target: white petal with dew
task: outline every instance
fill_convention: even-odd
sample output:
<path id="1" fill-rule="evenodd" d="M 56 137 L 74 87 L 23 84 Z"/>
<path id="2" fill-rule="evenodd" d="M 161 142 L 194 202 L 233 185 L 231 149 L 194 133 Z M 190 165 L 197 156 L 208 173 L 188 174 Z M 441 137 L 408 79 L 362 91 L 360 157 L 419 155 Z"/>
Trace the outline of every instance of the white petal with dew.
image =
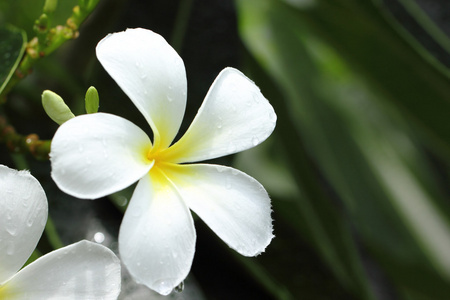
<path id="1" fill-rule="evenodd" d="M 0 284 L 17 272 L 27 260 L 35 248 L 42 234 L 47 220 L 48 212 L 47 199 L 44 190 L 38 181 L 28 171 L 19 171 L 0 165 Z"/>
<path id="2" fill-rule="evenodd" d="M 145 285 L 163 295 L 167 295 L 186 278 L 190 270 L 194 254 L 196 236 L 192 218 L 189 210 L 180 197 L 175 187 L 160 173 L 156 166 L 151 170 L 150 175 L 143 177 L 139 182 L 127 208 L 119 233 L 119 249 L 121 260 L 137 282 Z"/>
<path id="3" fill-rule="evenodd" d="M 231 68 L 225 68 L 218 76 L 211 87 L 193 122 L 183 137 L 168 150 L 166 160 L 176 162 L 192 162 L 210 159 L 242 151 L 253 147 L 264 141 L 273 132 L 276 122 L 276 115 L 271 105 L 264 97 L 257 86 L 238 70 Z"/>
<path id="4" fill-rule="evenodd" d="M 4 293 L 2 295 L 9 299 L 21 300 L 30 299 L 42 300 L 53 299 L 63 300 L 64 299 L 117 299 L 120 292 L 121 282 L 120 262 L 113 252 L 104 246 L 88 241 L 83 241 L 58 249 L 43 256 L 26 267 L 18 273 L 6 284 Z"/>
<path id="5" fill-rule="evenodd" d="M 166 173 L 173 181 L 184 200 L 193 211 L 224 241 L 232 248 L 244 256 L 254 256 L 263 252 L 273 238 L 270 198 L 261 184 L 253 178 L 242 172 L 232 168 L 218 165 L 195 164 L 193 165 L 179 165 L 167 168 Z"/>
<path id="6" fill-rule="evenodd" d="M 151 143 L 147 135 L 138 127 L 127 120 L 117 116 L 101 113 L 82 115 L 68 121 L 59 127 L 52 141 L 50 157 L 52 168 L 51 176 L 62 191 L 79 198 L 98 198 L 122 190 L 138 180 L 151 169 L 152 162 L 147 160 L 147 155 L 151 148 Z"/>
<path id="7" fill-rule="evenodd" d="M 182 60 L 176 52 L 166 41 L 163 37 L 149 30 L 137 28 L 109 35 L 99 42 L 96 49 L 97 57 L 106 70 L 133 102 L 151 125 L 155 135 L 155 141 L 160 138 L 162 147 L 168 147 L 178 131 L 185 111 L 187 86 L 185 68 Z"/>

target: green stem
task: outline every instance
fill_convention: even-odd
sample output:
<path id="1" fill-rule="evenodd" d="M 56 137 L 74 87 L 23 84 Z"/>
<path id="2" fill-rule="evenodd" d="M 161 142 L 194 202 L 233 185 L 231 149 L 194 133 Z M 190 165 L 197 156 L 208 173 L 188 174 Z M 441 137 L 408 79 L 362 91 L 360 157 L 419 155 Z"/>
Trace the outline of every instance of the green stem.
<path id="1" fill-rule="evenodd" d="M 42 253 L 36 248 L 31 255 L 24 265 L 23 267 L 24 267 L 31 263 L 37 259 L 42 256 Z"/>
<path id="2" fill-rule="evenodd" d="M 193 0 L 181 0 L 178 10 L 177 15 L 175 19 L 174 29 L 172 33 L 171 46 L 179 53 L 180 53 L 184 39 L 190 14 L 192 10 L 193 4 Z"/>
<path id="3" fill-rule="evenodd" d="M 31 39 L 27 45 L 25 54 L 21 62 L 14 75 L 0 94 L 0 99 L 4 99 L 10 90 L 21 80 L 30 73 L 33 66 L 39 59 L 48 55 L 60 47 L 66 41 L 77 38 L 79 34 L 78 30 L 81 24 L 97 5 L 100 0 L 91 0 L 89 1 L 79 1 L 85 5 L 83 5 L 74 7 L 71 17 L 68 18 L 65 25 L 59 25 L 49 29 L 45 28 L 39 29 L 43 32 L 37 32 L 38 36 Z M 36 22 L 40 22 L 40 17 Z M 39 34 L 44 32 L 46 34 Z"/>
<path id="4" fill-rule="evenodd" d="M 58 249 L 64 247 L 64 243 L 61 240 L 54 224 L 49 214 L 48 217 L 47 222 L 45 228 L 45 233 L 47 237 L 49 242 L 53 249 Z"/>
<path id="5" fill-rule="evenodd" d="M 0 142 L 5 143 L 9 150 L 13 153 L 29 153 L 34 157 L 39 160 L 45 160 L 49 158 L 49 154 L 50 150 L 51 140 L 40 140 L 37 134 L 30 134 L 25 136 L 17 133 L 12 125 L 10 125 L 4 117 L 0 116 Z"/>

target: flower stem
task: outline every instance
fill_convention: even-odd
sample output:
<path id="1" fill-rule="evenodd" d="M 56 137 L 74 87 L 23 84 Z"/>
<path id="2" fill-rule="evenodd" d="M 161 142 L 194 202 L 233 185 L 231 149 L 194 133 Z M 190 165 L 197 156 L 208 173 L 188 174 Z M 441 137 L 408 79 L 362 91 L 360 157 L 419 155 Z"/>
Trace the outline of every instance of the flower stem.
<path id="1" fill-rule="evenodd" d="M 45 228 L 45 233 L 49 242 L 53 249 L 58 249 L 64 247 L 64 243 L 61 240 L 54 224 L 49 214 L 48 217 L 47 222 Z"/>
<path id="2" fill-rule="evenodd" d="M 9 150 L 14 153 L 29 153 L 34 157 L 39 160 L 45 160 L 49 158 L 49 156 L 51 141 L 49 140 L 40 140 L 37 134 L 30 134 L 25 136 L 17 133 L 12 125 L 10 125 L 4 117 L 0 116 L 0 142 L 5 143 Z"/>
<path id="3" fill-rule="evenodd" d="M 36 21 L 37 26 L 35 28 L 37 36 L 33 38 L 28 42 L 24 56 L 21 62 L 13 76 L 0 94 L 0 102 L 4 102 L 9 91 L 22 79 L 31 72 L 31 68 L 39 59 L 48 55 L 60 47 L 65 42 L 68 40 L 77 38 L 79 34 L 78 29 L 81 24 L 96 6 L 99 0 L 84 0 L 80 1 L 80 5 L 74 6 L 72 14 L 67 20 L 65 25 L 58 25 L 52 28 L 48 28 L 46 27 L 49 23 L 47 14 L 43 13 Z"/>
<path id="4" fill-rule="evenodd" d="M 24 267 L 31 263 L 43 255 L 42 254 L 38 249 L 35 249 L 29 258 L 26 262 L 23 267 Z"/>
<path id="5" fill-rule="evenodd" d="M 181 0 L 175 20 L 174 28 L 172 34 L 171 44 L 174 49 L 179 53 L 180 53 L 184 39 L 189 19 L 190 14 L 192 10 L 194 0 Z"/>

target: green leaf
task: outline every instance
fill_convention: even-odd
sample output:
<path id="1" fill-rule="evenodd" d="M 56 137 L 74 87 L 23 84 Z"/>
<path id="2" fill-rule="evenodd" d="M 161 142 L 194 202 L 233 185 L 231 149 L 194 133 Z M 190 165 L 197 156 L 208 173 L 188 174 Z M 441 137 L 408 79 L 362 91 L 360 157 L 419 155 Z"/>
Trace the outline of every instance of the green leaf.
<path id="1" fill-rule="evenodd" d="M 338 52 L 349 64 L 353 69 L 358 71 L 377 92 L 385 98 L 383 105 L 400 111 L 417 133 L 418 138 L 423 139 L 428 149 L 448 162 L 450 157 L 450 124 L 447 113 L 450 109 L 450 102 L 447 97 L 450 93 L 450 74 L 446 68 L 442 66 L 436 67 L 436 62 L 431 63 L 428 55 L 424 55 L 417 47 L 396 30 L 392 29 L 392 23 L 385 18 L 384 12 L 379 9 L 370 0 L 360 1 L 327 1 L 322 2 L 309 11 L 292 10 L 298 19 L 303 20 L 305 26 L 322 38 Z"/>
<path id="2" fill-rule="evenodd" d="M 310 6 L 308 10 L 301 11 L 275 0 L 250 1 L 241 0 L 237 1 L 241 35 L 247 47 L 275 83 L 275 88 L 261 79 L 261 71 L 253 73 L 253 78 L 274 106 L 278 116 L 277 131 L 286 155 L 286 159 L 301 192 L 301 197 L 290 199 L 297 202 L 302 222 L 291 223 L 307 235 L 309 230 L 310 239 L 341 283 L 359 296 L 370 298 L 373 294 L 366 286 L 375 284 L 369 280 L 364 261 L 369 258 L 389 279 L 395 292 L 412 297 L 422 294 L 444 300 L 449 291 L 450 208 L 445 193 L 434 180 L 435 175 L 421 149 L 425 148 L 440 147 L 436 153 L 443 154 L 448 150 L 450 133 L 448 118 L 449 104 L 445 95 L 450 95 L 447 76 L 435 69 L 385 23 L 378 12 L 367 1 L 333 4 L 323 1 Z M 369 251 L 362 260 L 354 242 L 355 234 L 363 248 Z M 278 97 L 270 92 L 277 88 L 282 92 Z M 326 188 L 330 193 L 320 192 Z M 284 218 L 293 219 L 285 213 Z"/>
<path id="3" fill-rule="evenodd" d="M 416 1 L 412 0 L 398 0 L 398 4 L 402 6 L 405 10 L 435 42 L 445 51 L 450 54 L 450 39 L 445 33 L 423 10 Z M 383 4 L 381 0 L 372 0 L 381 8 L 379 9 L 383 11 Z M 396 22 L 393 17 L 391 21 Z M 402 27 L 402 25 L 398 24 L 398 27 Z"/>
<path id="4" fill-rule="evenodd" d="M 302 50 L 291 46 L 294 37 L 289 35 L 289 27 L 297 24 L 286 24 L 287 26 L 276 27 L 271 21 L 273 14 L 278 13 L 269 1 L 261 1 L 256 5 L 251 1 L 237 1 L 242 35 L 250 49 L 264 67 L 278 80 L 283 81 L 283 95 L 274 94 L 278 87 L 270 85 L 261 77 L 263 72 L 257 71 L 250 76 L 261 86 L 263 92 L 273 105 L 278 116 L 276 132 L 281 135 L 281 140 L 288 162 L 288 167 L 292 172 L 302 196 L 294 197 L 295 204 L 291 209 L 297 210 L 297 218 L 302 221 L 291 220 L 304 237 L 308 236 L 343 286 L 366 299 L 372 298 L 357 249 L 351 233 L 350 224 L 343 216 L 341 211 L 337 210 L 320 183 L 320 176 L 314 169 L 314 165 L 310 162 L 305 143 L 301 139 L 303 134 L 295 130 L 299 119 L 303 117 L 311 119 L 313 115 L 307 116 L 309 111 L 302 108 L 298 109 L 280 102 L 293 97 L 290 92 L 296 93 L 296 89 L 306 87 L 307 92 L 310 81 L 301 83 L 300 79 L 311 73 L 308 65 L 302 67 Z M 274 210 L 279 205 L 274 202 Z M 285 15 L 281 14 L 279 18 L 284 19 Z"/>
<path id="5" fill-rule="evenodd" d="M 19 64 L 25 50 L 27 41 L 26 34 L 23 30 L 16 28 L 12 26 L 0 27 L 0 84 L 1 82 L 0 93 L 1 93 L 10 79 L 13 75 Z"/>

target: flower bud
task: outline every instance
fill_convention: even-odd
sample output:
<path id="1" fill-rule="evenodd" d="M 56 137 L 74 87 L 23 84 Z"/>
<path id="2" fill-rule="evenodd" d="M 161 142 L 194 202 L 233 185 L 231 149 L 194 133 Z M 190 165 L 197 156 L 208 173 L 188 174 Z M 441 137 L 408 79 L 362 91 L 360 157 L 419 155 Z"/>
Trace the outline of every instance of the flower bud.
<path id="1" fill-rule="evenodd" d="M 43 12 L 48 14 L 49 12 L 50 14 L 54 12 L 57 6 L 58 2 L 57 0 L 46 0 L 44 5 Z"/>
<path id="2" fill-rule="evenodd" d="M 85 108 L 87 113 L 89 114 L 98 112 L 99 104 L 99 96 L 97 91 L 95 87 L 91 86 L 87 91 L 85 97 Z"/>
<path id="3" fill-rule="evenodd" d="M 49 90 L 45 90 L 42 95 L 42 104 L 48 116 L 54 121 L 60 125 L 72 118 L 75 117 L 74 115 L 61 97 L 55 93 Z"/>

